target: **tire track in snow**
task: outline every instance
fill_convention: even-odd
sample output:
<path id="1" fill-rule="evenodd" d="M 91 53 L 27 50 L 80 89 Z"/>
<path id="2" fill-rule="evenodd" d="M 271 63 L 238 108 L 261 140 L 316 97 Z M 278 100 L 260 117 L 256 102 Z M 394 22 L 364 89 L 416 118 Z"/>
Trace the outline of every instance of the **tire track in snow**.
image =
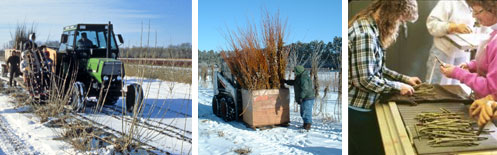
<path id="1" fill-rule="evenodd" d="M 185 134 L 187 130 L 184 130 L 171 125 L 167 125 L 170 127 L 174 127 L 174 129 L 169 129 L 165 127 L 157 126 L 153 125 L 146 121 L 141 120 L 143 119 L 138 119 L 138 125 L 142 127 L 169 137 L 173 138 L 190 143 L 191 144 L 193 139 L 189 137 L 185 135 Z M 123 114 L 111 108 L 105 107 L 104 108 L 108 110 L 113 110 L 114 112 L 115 113 L 111 113 L 107 111 L 101 111 L 104 113 L 118 120 L 120 120 L 124 118 L 126 122 L 130 123 L 133 122 L 133 118 L 125 117 L 122 115 Z M 115 112 L 117 112 L 117 116 L 116 114 Z M 191 136 L 191 132 L 190 130 L 190 134 Z"/>
<path id="2" fill-rule="evenodd" d="M 12 128 L 10 128 L 9 124 L 5 123 L 7 122 L 3 116 L 0 116 L 0 138 L 1 144 L 0 142 L 0 147 L 3 153 L 10 154 L 39 154 L 39 152 L 34 151 L 34 150 L 33 146 L 30 146 L 26 144 L 26 142 L 17 136 Z"/>

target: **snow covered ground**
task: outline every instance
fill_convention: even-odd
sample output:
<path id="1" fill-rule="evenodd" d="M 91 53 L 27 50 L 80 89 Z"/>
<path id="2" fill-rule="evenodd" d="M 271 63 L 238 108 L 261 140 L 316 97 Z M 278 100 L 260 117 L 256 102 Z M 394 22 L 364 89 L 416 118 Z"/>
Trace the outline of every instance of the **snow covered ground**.
<path id="1" fill-rule="evenodd" d="M 198 122 L 199 130 L 199 154 L 236 154 L 235 151 L 244 150 L 250 150 L 251 154 L 341 154 L 342 130 L 341 123 L 332 123 L 328 118 L 321 116 L 313 116 L 313 122 L 312 129 L 308 132 L 301 128 L 303 122 L 299 113 L 294 111 L 293 88 L 291 90 L 290 118 L 291 122 L 289 127 L 279 127 L 263 130 L 247 128 L 243 122 L 226 122 L 212 113 L 211 105 L 213 94 L 212 86 L 208 80 L 206 83 L 199 81 L 199 101 L 198 105 L 199 113 L 199 118 Z M 332 113 L 337 95 L 336 93 L 329 93 L 325 112 L 329 115 L 333 115 Z"/>
<path id="2" fill-rule="evenodd" d="M 141 121 L 146 123 L 139 124 L 142 126 L 140 134 L 141 141 L 165 151 L 174 154 L 191 154 L 192 148 L 192 117 L 191 85 L 180 83 L 157 80 L 144 80 L 139 78 L 127 77 L 125 83 L 141 83 L 143 87 L 145 98 L 146 98 Z M 119 115 L 123 106 L 122 97 L 115 106 L 105 106 L 102 113 L 93 113 L 88 110 L 83 115 L 99 123 L 108 125 L 111 128 L 120 132 L 126 132 L 127 128 L 122 125 L 123 120 L 122 117 L 113 117 L 108 115 Z M 131 120 L 131 116 L 124 116 L 130 120 Z"/>
<path id="3" fill-rule="evenodd" d="M 0 154 L 74 154 L 75 151 L 72 146 L 62 141 L 52 140 L 58 136 L 54 129 L 47 127 L 40 123 L 38 118 L 31 113 L 23 113 L 25 108 L 16 109 L 11 102 L 15 102 L 13 98 L 5 95 L 0 95 L 0 147 L 1 151 Z"/>
<path id="4" fill-rule="evenodd" d="M 139 140 L 149 145 L 173 154 L 191 154 L 192 148 L 192 128 L 192 115 L 191 85 L 157 80 L 143 80 L 139 78 L 131 77 L 126 77 L 126 83 L 131 83 L 133 82 L 142 83 L 145 93 L 145 98 L 144 113 L 139 122 L 140 133 L 144 135 Z M 79 152 L 66 142 L 53 139 L 59 137 L 60 129 L 45 126 L 46 123 L 41 123 L 38 117 L 31 113 L 26 111 L 27 107 L 15 108 L 13 102 L 15 102 L 14 98 L 0 93 L 0 154 L 82 154 L 86 152 Z M 122 97 L 115 106 L 105 106 L 102 112 L 95 113 L 88 110 L 84 113 L 79 113 L 78 115 L 89 119 L 119 132 L 125 131 L 126 127 L 122 128 L 123 124 L 127 124 L 125 120 L 129 120 L 131 116 L 121 116 L 119 112 L 122 106 Z M 112 153 L 104 148 L 95 153 L 99 154 Z"/>

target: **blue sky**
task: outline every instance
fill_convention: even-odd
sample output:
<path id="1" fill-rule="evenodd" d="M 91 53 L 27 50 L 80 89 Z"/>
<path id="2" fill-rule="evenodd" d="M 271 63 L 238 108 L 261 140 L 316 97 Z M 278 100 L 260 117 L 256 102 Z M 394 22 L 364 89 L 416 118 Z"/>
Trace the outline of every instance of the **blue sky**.
<path id="1" fill-rule="evenodd" d="M 2 45 L 11 39 L 9 33 L 14 31 L 17 23 L 26 23 L 29 25 L 35 23 L 37 30 L 37 41 L 55 40 L 59 40 L 63 27 L 68 25 L 72 25 L 78 23 L 106 23 L 110 20 L 114 25 L 115 34 L 122 34 L 125 40 L 124 46 L 128 46 L 128 41 L 132 45 L 139 45 L 140 39 L 141 23 L 143 20 L 144 26 L 143 42 L 146 46 L 149 19 L 151 23 L 150 45 L 153 46 L 155 42 L 155 31 L 157 31 L 158 37 L 158 45 L 165 45 L 185 43 L 186 42 L 191 43 L 192 37 L 192 4 L 191 0 L 91 0 L 1 0 L 0 6 L 5 6 L 0 9 L 0 45 Z"/>
<path id="2" fill-rule="evenodd" d="M 198 5 L 198 46 L 199 50 L 217 50 L 226 49 L 226 43 L 225 34 L 228 29 L 232 30 L 238 27 L 245 27 L 248 21 L 258 24 L 262 15 L 263 9 L 266 8 L 272 13 L 279 11 L 282 18 L 287 20 L 287 26 L 288 36 L 286 42 L 290 43 L 298 41 L 307 42 L 314 40 L 332 41 L 333 37 L 337 36 L 341 36 L 341 21 L 342 13 L 341 9 L 342 5 L 340 0 L 311 0 L 307 1 L 299 0 L 217 0 L 213 1 L 207 0 L 199 0 Z"/>

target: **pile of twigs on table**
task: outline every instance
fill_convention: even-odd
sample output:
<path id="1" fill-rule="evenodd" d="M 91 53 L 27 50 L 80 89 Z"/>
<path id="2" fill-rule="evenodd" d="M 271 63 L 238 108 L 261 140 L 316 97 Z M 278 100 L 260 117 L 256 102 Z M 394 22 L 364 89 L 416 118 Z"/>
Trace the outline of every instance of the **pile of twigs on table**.
<path id="1" fill-rule="evenodd" d="M 486 137 L 481 137 L 477 135 L 477 129 L 472 127 L 473 122 L 464 118 L 464 113 L 454 113 L 442 108 L 441 107 L 442 113 L 430 112 L 422 112 L 417 115 L 416 119 L 420 122 L 414 126 L 418 134 L 418 138 L 424 138 L 429 139 L 428 145 L 434 147 L 443 147 L 466 146 L 472 146 L 479 145 L 478 141 L 486 140 Z M 487 134 L 491 131 L 483 130 L 482 134 Z"/>

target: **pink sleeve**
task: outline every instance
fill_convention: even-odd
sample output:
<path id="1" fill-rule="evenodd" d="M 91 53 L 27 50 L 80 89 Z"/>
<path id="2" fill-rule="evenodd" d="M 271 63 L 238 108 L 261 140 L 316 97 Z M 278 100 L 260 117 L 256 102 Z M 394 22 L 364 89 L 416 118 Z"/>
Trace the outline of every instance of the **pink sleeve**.
<path id="1" fill-rule="evenodd" d="M 471 73 L 458 67 L 455 67 L 454 70 L 451 75 L 454 78 L 459 80 L 463 83 L 470 87 L 477 95 L 482 96 L 486 96 L 490 94 L 495 94 L 497 91 L 497 61 L 495 58 L 495 53 L 497 53 L 497 49 L 496 46 L 488 46 L 487 50 L 487 54 L 485 54 L 488 64 L 487 73 L 485 77 L 484 76 L 480 76 L 476 73 Z"/>
<path id="2" fill-rule="evenodd" d="M 468 67 L 468 70 L 471 72 L 476 72 L 476 61 L 475 60 L 471 60 L 471 61 L 467 63 Z"/>

